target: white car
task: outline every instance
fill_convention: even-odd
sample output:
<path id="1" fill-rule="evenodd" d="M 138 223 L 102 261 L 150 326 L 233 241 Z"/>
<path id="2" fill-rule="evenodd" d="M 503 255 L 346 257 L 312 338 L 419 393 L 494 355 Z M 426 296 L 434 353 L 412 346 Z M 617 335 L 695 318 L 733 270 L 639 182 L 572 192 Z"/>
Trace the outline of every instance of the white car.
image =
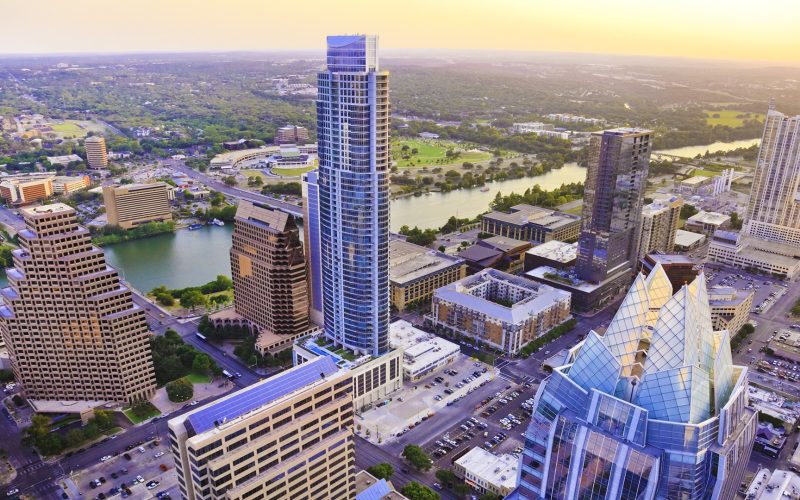
<path id="1" fill-rule="evenodd" d="M 158 458 L 164 455 L 166 453 L 162 451 L 159 452 L 154 455 L 157 459 Z"/>
<path id="2" fill-rule="evenodd" d="M 8 491 L 7 490 L 6 496 L 10 497 L 19 493 L 19 489 L 17 488 L 15 488 Z"/>
<path id="3" fill-rule="evenodd" d="M 106 455 L 101 458 L 101 462 L 105 462 L 112 459 L 112 456 L 110 455 Z"/>
<path id="4" fill-rule="evenodd" d="M 195 400 L 188 404 L 191 406 L 194 406 L 200 403 L 198 402 L 200 401 Z"/>

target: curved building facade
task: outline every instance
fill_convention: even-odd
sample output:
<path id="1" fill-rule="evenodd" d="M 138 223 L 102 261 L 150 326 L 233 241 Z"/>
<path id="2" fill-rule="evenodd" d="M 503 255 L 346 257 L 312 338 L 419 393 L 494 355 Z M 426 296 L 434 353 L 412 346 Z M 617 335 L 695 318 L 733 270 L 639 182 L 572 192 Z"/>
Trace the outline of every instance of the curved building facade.
<path id="1" fill-rule="evenodd" d="M 658 263 L 647 278 L 639 274 L 604 335 L 590 331 L 585 340 L 571 350 L 566 366 L 557 367 L 537 392 L 532 419 L 527 432 L 517 495 L 521 498 L 664 499 L 727 499 L 735 496 L 751 452 L 756 430 L 756 412 L 747 407 L 747 367 L 733 365 L 728 331 L 713 331 L 708 297 L 703 274 L 675 293 L 664 270 Z"/>
<path id="2" fill-rule="evenodd" d="M 388 351 L 389 299 L 388 256 L 389 226 L 389 129 L 388 72 L 379 71 L 377 53 L 377 36 L 328 36 L 327 68 L 318 74 L 318 96 L 317 105 L 319 172 L 319 218 L 324 326 L 326 335 L 338 344 L 356 352 L 378 356 Z"/>

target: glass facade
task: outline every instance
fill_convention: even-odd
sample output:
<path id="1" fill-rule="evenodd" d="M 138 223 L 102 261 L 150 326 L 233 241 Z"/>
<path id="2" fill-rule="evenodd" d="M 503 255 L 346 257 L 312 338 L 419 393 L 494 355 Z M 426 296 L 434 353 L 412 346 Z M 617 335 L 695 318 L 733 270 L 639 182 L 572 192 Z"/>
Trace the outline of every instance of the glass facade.
<path id="1" fill-rule="evenodd" d="M 555 368 L 538 390 L 522 456 L 517 498 L 534 499 L 554 498 L 575 499 L 680 499 L 730 498 L 740 482 L 755 437 L 756 413 L 746 406 L 747 367 L 732 365 L 727 331 L 712 331 L 704 275 L 674 294 L 664 292 L 670 281 L 659 263 L 647 278 L 638 275 L 604 336 L 590 331 L 583 343 L 573 349 L 567 365 Z"/>
<path id="2" fill-rule="evenodd" d="M 388 73 L 378 71 L 376 36 L 328 36 L 327 68 L 318 74 L 318 96 L 317 105 L 319 174 L 318 181 L 322 300 L 325 334 L 338 344 L 363 354 L 380 355 L 388 351 L 389 297 L 388 257 L 389 217 L 389 126 Z"/>

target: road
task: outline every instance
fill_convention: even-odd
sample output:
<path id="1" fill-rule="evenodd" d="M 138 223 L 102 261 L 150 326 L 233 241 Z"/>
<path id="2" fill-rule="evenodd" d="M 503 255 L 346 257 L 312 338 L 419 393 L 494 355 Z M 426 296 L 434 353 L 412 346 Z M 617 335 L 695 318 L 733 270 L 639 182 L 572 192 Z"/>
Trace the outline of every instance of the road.
<path id="1" fill-rule="evenodd" d="M 162 163 L 171 169 L 182 172 L 189 177 L 195 180 L 203 183 L 207 186 L 228 196 L 266 204 L 299 217 L 303 216 L 303 210 L 300 206 L 271 197 L 227 185 L 199 171 L 186 166 L 182 160 L 166 160 Z"/>

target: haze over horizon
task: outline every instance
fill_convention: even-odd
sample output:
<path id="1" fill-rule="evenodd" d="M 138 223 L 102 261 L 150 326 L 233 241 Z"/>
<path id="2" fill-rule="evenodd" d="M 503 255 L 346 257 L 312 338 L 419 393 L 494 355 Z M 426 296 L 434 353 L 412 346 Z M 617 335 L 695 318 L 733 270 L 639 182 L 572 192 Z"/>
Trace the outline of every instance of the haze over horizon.
<path id="1" fill-rule="evenodd" d="M 536 3 L 523 0 L 443 0 L 435 3 L 418 0 L 377 3 L 361 0 L 336 1 L 302 0 L 291 4 L 255 5 L 251 1 L 203 2 L 202 10 L 187 0 L 167 2 L 144 0 L 134 3 L 111 3 L 95 0 L 67 3 L 45 0 L 38 7 L 48 15 L 33 18 L 27 5 L 15 2 L 4 7 L 5 30 L 0 35 L 0 55 L 34 54 L 243 51 L 321 50 L 323 37 L 328 34 L 363 32 L 378 34 L 382 50 L 413 49 L 583 53 L 770 62 L 800 64 L 800 33 L 795 28 L 800 22 L 800 4 L 789 0 L 767 0 L 756 3 L 744 0 L 695 2 L 678 0 L 666 4 L 621 0 L 613 3 L 571 0 L 555 3 Z M 302 23 L 301 30 L 296 22 L 286 22 L 294 16 Z"/>

